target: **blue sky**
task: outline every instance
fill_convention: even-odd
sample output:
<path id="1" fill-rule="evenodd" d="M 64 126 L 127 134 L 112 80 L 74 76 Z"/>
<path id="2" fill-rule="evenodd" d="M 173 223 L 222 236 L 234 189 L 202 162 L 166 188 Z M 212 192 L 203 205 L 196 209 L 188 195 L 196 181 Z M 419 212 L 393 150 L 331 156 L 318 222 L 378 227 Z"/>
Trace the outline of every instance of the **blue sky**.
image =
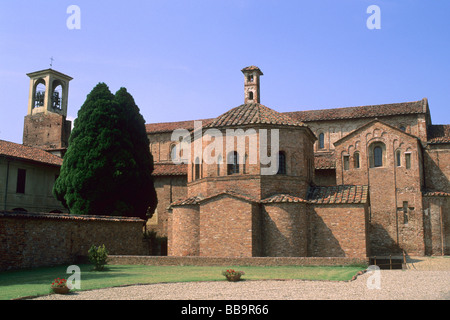
<path id="1" fill-rule="evenodd" d="M 421 1 L 415 0 L 378 1 L 374 0 L 310 0 L 306 1 L 256 0 L 230 0 L 86 1 L 16 0 L 2 2 L 0 9 L 0 139 L 22 143 L 23 119 L 27 111 L 29 79 L 25 74 L 48 68 L 53 56 L 53 68 L 74 78 L 70 84 L 68 116 L 75 118 L 87 95 L 98 82 L 105 82 L 113 93 L 123 86 L 133 95 L 147 123 L 189 120 L 215 117 L 244 102 L 242 68 L 251 65 L 259 66 L 264 74 L 261 85 L 261 103 L 278 111 L 293 111 L 415 101 L 428 97 L 434 124 L 449 124 L 450 78 L 450 0 Z M 381 29 L 369 30 L 365 23 L 371 15 L 366 12 L 370 4 L 379 6 L 381 13 Z M 66 24 L 70 4 L 80 7 L 80 29 L 69 30 Z"/>

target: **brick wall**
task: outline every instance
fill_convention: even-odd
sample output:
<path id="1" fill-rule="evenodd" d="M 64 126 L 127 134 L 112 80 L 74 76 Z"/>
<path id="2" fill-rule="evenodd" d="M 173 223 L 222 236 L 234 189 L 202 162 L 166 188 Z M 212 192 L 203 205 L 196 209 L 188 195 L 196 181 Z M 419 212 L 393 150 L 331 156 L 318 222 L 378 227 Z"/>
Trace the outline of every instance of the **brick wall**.
<path id="1" fill-rule="evenodd" d="M 156 232 L 158 237 L 168 237 L 169 227 L 168 229 L 169 217 L 167 209 L 172 202 L 181 199 L 186 198 L 187 194 L 186 180 L 186 176 L 173 176 L 167 175 L 165 176 L 154 176 L 154 184 L 158 200 L 157 208 L 152 218 L 147 221 L 147 230 L 151 230 Z"/>
<path id="2" fill-rule="evenodd" d="M 422 207 L 422 190 L 424 182 L 422 160 L 422 151 L 420 141 L 411 135 L 380 121 L 374 121 L 362 127 L 335 143 L 337 184 L 365 184 L 369 185 L 371 209 L 369 231 L 371 254 L 376 255 L 400 254 L 403 250 L 412 255 L 423 255 L 424 251 Z M 382 165 L 378 167 L 374 166 L 373 146 L 382 146 Z M 359 161 L 360 167 L 355 166 L 354 158 L 356 153 L 359 153 Z M 344 166 L 344 156 L 349 156 L 348 168 Z M 407 154 L 410 158 L 410 163 L 406 165 Z M 397 162 L 397 151 L 400 156 L 400 163 Z"/>
<path id="3" fill-rule="evenodd" d="M 35 115 L 26 115 L 24 121 L 23 144 L 27 146 L 38 147 L 43 149 L 64 148 L 68 147 L 68 142 L 71 131 L 71 121 L 66 120 L 65 116 L 54 113 L 43 114 L 45 113 L 40 113 Z"/>
<path id="4" fill-rule="evenodd" d="M 175 207 L 172 211 L 172 216 L 171 221 L 172 227 L 168 245 L 169 249 L 168 255 L 179 256 L 196 256 L 200 254 L 200 248 L 199 244 L 200 236 L 200 214 L 198 205 L 185 206 Z"/>
<path id="5" fill-rule="evenodd" d="M 254 208 L 255 205 L 247 201 L 225 195 L 221 195 L 205 202 L 201 204 L 200 215 L 200 256 L 233 257 L 250 257 L 260 255 L 260 248 L 255 244 L 256 240 L 254 238 L 257 234 L 258 223 L 254 225 L 254 222 L 259 220 L 252 217 L 260 211 Z"/>
<path id="6" fill-rule="evenodd" d="M 330 204 L 326 205 L 315 205 L 310 212 L 309 223 L 309 255 L 315 257 L 346 257 L 363 258 L 368 256 L 367 243 L 367 228 L 366 224 L 367 206 L 362 204 L 358 205 L 354 204 L 350 205 L 342 204 Z"/>
<path id="7" fill-rule="evenodd" d="M 450 215 L 448 214 L 450 211 L 450 197 L 426 196 L 424 199 L 424 227 L 425 249 L 425 255 L 450 255 Z"/>
<path id="8" fill-rule="evenodd" d="M 307 235 L 308 231 L 307 224 L 307 212 L 308 208 L 306 203 L 287 203 L 265 204 L 263 210 L 263 248 L 264 256 L 273 257 L 298 257 L 307 256 Z"/>
<path id="9" fill-rule="evenodd" d="M 168 266 L 182 266 L 186 265 L 205 266 L 339 266 L 360 264 L 364 265 L 368 265 L 368 258 L 327 257 L 262 257 L 240 258 L 201 257 L 161 257 L 139 256 L 111 256 L 110 260 L 111 264 L 124 265 L 145 265 Z"/>
<path id="10" fill-rule="evenodd" d="M 446 144 L 433 144 L 428 146 L 424 153 L 425 173 L 425 184 L 427 189 L 446 192 L 450 192 L 450 145 Z"/>
<path id="11" fill-rule="evenodd" d="M 74 263 L 79 256 L 87 256 L 89 248 L 93 245 L 105 245 L 111 255 L 138 255 L 145 254 L 142 237 L 143 220 L 135 218 L 81 216 L 74 216 L 63 214 L 16 213 L 0 211 L 0 270 L 27 268 Z"/>

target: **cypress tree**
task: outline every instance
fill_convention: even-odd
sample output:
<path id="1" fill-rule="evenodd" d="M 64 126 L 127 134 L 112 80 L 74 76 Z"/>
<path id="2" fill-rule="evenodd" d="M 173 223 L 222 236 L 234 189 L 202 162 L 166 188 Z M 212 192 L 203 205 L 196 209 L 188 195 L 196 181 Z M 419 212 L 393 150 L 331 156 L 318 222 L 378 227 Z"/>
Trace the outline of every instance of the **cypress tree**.
<path id="1" fill-rule="evenodd" d="M 74 214 L 132 216 L 147 219 L 147 208 L 151 216 L 156 207 L 157 201 L 151 174 L 153 170 L 153 160 L 149 150 L 149 144 L 145 129 L 145 122 L 131 95 L 122 87 L 114 97 L 105 83 L 99 83 L 90 93 L 78 113 L 70 139 L 68 149 L 64 157 L 59 177 L 55 183 L 53 191 L 56 198 Z"/>

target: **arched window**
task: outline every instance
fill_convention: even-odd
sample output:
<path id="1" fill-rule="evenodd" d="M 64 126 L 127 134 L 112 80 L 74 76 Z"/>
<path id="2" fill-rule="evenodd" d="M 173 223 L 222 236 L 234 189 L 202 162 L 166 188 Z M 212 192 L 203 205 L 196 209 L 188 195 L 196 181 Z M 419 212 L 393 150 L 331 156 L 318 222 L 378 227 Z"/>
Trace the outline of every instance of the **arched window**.
<path id="1" fill-rule="evenodd" d="M 35 89 L 34 100 L 33 108 L 40 107 L 44 106 L 44 101 L 46 89 L 46 85 L 44 80 L 43 79 L 39 79 L 36 83 Z"/>
<path id="2" fill-rule="evenodd" d="M 324 133 L 320 133 L 319 136 L 319 149 L 324 149 Z"/>
<path id="3" fill-rule="evenodd" d="M 383 155 L 383 151 L 381 147 L 379 146 L 375 146 L 373 150 L 374 162 L 374 167 L 382 167 L 383 165 L 383 161 L 382 157 Z"/>
<path id="4" fill-rule="evenodd" d="M 360 156 L 359 152 L 355 152 L 354 155 L 354 168 L 360 168 Z"/>
<path id="5" fill-rule="evenodd" d="M 373 142 L 369 147 L 369 163 L 371 168 L 382 167 L 385 165 L 386 149 L 385 144 L 381 142 Z"/>
<path id="6" fill-rule="evenodd" d="M 227 161 L 227 173 L 228 175 L 235 174 L 239 173 L 239 163 L 238 154 L 236 151 L 228 154 Z"/>
<path id="7" fill-rule="evenodd" d="M 62 103 L 63 95 L 62 90 L 63 90 L 61 81 L 56 80 L 54 81 L 53 82 L 53 90 L 51 100 L 52 98 L 52 106 L 53 108 L 61 110 L 62 108 Z"/>
<path id="8" fill-rule="evenodd" d="M 282 175 L 286 174 L 287 173 L 286 168 L 286 156 L 284 152 L 282 151 L 280 151 L 278 155 L 278 170 L 277 174 Z"/>
<path id="9" fill-rule="evenodd" d="M 253 100 L 254 99 L 254 95 L 252 91 L 250 91 L 249 94 L 249 100 Z"/>

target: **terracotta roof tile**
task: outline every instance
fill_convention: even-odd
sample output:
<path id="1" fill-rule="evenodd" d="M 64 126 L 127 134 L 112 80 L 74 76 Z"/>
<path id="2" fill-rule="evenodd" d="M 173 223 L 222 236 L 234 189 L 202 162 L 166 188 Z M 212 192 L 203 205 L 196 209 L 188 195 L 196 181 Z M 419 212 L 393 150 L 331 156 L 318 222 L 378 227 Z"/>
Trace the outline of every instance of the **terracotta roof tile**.
<path id="1" fill-rule="evenodd" d="M 428 126 L 428 143 L 436 144 L 437 143 L 450 143 L 450 125 L 430 125 L 432 126 Z"/>
<path id="2" fill-rule="evenodd" d="M 253 202 L 258 203 L 258 200 L 255 199 L 250 197 L 230 190 L 226 190 L 228 191 L 219 192 L 215 194 L 208 196 L 209 197 L 195 196 L 178 200 L 170 204 L 169 208 L 176 206 L 199 204 L 202 202 L 212 199 L 221 195 L 227 195 L 244 200 L 249 202 Z"/>
<path id="3" fill-rule="evenodd" d="M 154 166 L 154 170 L 152 174 L 154 176 L 165 176 L 170 175 L 168 176 L 177 175 L 187 175 L 187 164 L 162 163 L 155 163 Z"/>
<path id="4" fill-rule="evenodd" d="M 175 206 L 191 205 L 196 204 L 194 205 L 199 204 L 202 199 L 202 198 L 195 196 L 187 198 L 183 199 L 180 199 L 175 201 L 170 204 L 169 208 Z"/>
<path id="5" fill-rule="evenodd" d="M 0 140 L 0 156 L 5 156 L 23 160 L 27 160 L 51 165 L 60 166 L 62 165 L 63 159 L 50 153 L 38 148 L 30 147 L 15 143 L 2 140 Z"/>
<path id="6" fill-rule="evenodd" d="M 450 197 L 450 193 L 441 191 L 440 191 L 427 190 L 423 192 L 423 196 L 428 197 Z"/>
<path id="7" fill-rule="evenodd" d="M 256 66 L 253 65 L 251 66 L 246 67 L 241 70 L 242 72 L 249 71 L 259 71 L 260 75 L 263 75 L 262 71 Z"/>
<path id="8" fill-rule="evenodd" d="M 334 152 L 333 153 L 315 154 L 315 159 L 314 161 L 315 169 L 335 169 L 336 167 L 336 161 L 335 157 Z"/>
<path id="9" fill-rule="evenodd" d="M 311 203 L 320 204 L 348 204 L 367 203 L 368 199 L 368 186 L 342 185 L 338 186 L 325 186 L 311 187 L 308 191 L 308 199 Z"/>
<path id="10" fill-rule="evenodd" d="M 299 197 L 294 196 L 287 194 L 278 194 L 262 200 L 261 203 L 308 203 L 308 201 Z"/>
<path id="11" fill-rule="evenodd" d="M 410 102 L 375 105 L 352 107 L 337 108 L 305 111 L 288 112 L 284 113 L 289 116 L 300 121 L 305 122 L 329 120 L 361 118 L 370 118 L 406 114 L 418 114 L 427 112 L 427 99 L 423 99 L 419 101 Z"/>
<path id="12" fill-rule="evenodd" d="M 37 219 L 49 219 L 72 220 L 86 220 L 109 221 L 136 222 L 142 222 L 141 218 L 133 217 L 126 217 L 110 216 L 82 215 L 78 215 L 63 213 L 42 213 L 22 212 L 4 211 L 0 211 L 0 217 L 6 217 L 4 218 L 12 217 L 16 218 Z"/>
<path id="13" fill-rule="evenodd" d="M 191 120 L 187 121 L 172 122 L 158 123 L 154 123 L 146 124 L 146 131 L 148 134 L 155 133 L 171 132 L 177 129 L 181 129 L 192 130 L 194 129 L 194 120 Z M 209 123 L 215 119 L 201 119 L 196 121 L 202 121 L 202 126 L 204 126 Z"/>
<path id="14" fill-rule="evenodd" d="M 256 124 L 269 124 L 293 126 L 305 126 L 305 124 L 286 115 L 275 111 L 265 106 L 258 103 L 250 103 L 241 105 L 228 111 L 215 119 L 204 127 L 222 127 L 243 125 Z"/>

